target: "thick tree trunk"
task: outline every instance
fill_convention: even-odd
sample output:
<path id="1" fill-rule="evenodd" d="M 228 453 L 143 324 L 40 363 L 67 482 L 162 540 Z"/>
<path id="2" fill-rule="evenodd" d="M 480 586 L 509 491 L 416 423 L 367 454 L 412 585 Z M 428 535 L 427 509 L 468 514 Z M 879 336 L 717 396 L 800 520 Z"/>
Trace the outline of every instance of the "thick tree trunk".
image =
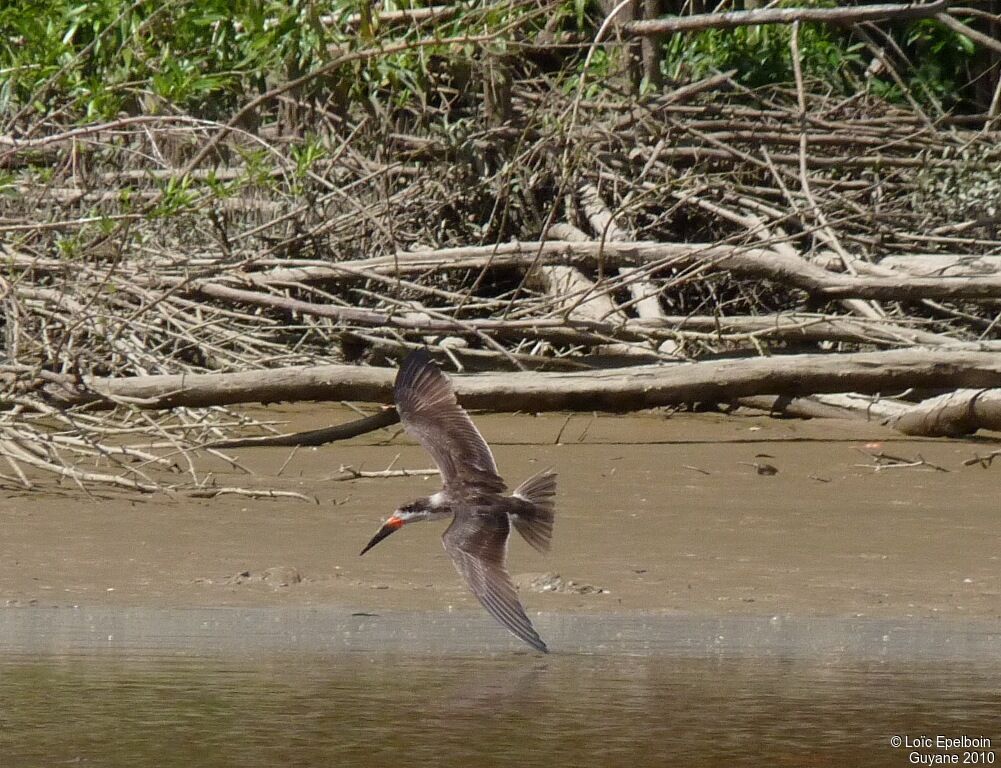
<path id="1" fill-rule="evenodd" d="M 766 394 L 807 395 L 824 392 L 890 392 L 913 388 L 1001 388 L 1001 354 L 982 352 L 923 350 L 902 350 L 886 352 L 765 357 L 581 372 L 531 372 L 486 374 L 453 377 L 460 402 L 472 408 L 494 411 L 525 411 L 588 410 L 629 411 L 659 406 L 695 402 L 730 402 L 741 397 Z M 137 408 L 154 409 L 306 400 L 390 402 L 395 369 L 329 365 L 226 374 L 166 375 L 115 379 L 83 377 L 82 382 L 48 373 L 46 391 L 52 401 L 64 405 L 92 404 L 102 408 L 125 402 Z"/>
<path id="2" fill-rule="evenodd" d="M 956 437 L 973 433 L 980 429 L 1001 430 L 1001 390 L 962 389 L 924 401 L 901 414 L 888 419 L 886 424 L 901 432 L 911 435 Z"/>

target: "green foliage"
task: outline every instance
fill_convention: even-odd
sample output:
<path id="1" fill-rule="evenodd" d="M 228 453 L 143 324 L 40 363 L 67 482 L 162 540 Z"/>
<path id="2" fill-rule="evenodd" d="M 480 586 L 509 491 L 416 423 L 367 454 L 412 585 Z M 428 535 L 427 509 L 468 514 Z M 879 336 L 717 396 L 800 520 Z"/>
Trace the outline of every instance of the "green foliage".
<path id="1" fill-rule="evenodd" d="M 788 25 L 765 25 L 736 28 L 732 30 L 707 30 L 686 35 L 674 35 L 666 46 L 662 66 L 666 76 L 682 80 L 698 78 L 716 71 L 737 70 L 737 80 L 750 87 L 789 83 L 794 80 L 790 42 L 793 28 Z M 919 102 L 928 103 L 933 99 L 950 106 L 960 100 L 964 86 L 971 80 L 970 63 L 976 49 L 972 41 L 928 17 L 890 29 L 905 59 L 895 55 L 892 45 L 887 52 L 911 93 Z M 799 46 L 804 76 L 825 82 L 833 89 L 848 94 L 855 92 L 867 81 L 866 68 L 873 57 L 868 48 L 847 30 L 820 24 L 802 24 L 799 34 Z M 903 99 L 899 85 L 885 74 L 870 81 L 869 86 L 876 95 L 892 100 Z M 834 7 L 835 3 L 816 1 L 815 6 Z M 781 5 L 804 5 L 800 1 Z"/>
<path id="2" fill-rule="evenodd" d="M 39 115 L 59 114 L 61 120 L 102 120 L 125 114 L 185 113 L 223 121 L 255 95 L 323 65 L 337 55 L 381 47 L 388 52 L 351 61 L 338 70 L 308 81 L 296 98 L 331 97 L 336 105 L 362 105 L 376 112 L 412 108 L 416 113 L 441 103 L 444 92 L 461 92 L 485 54 L 481 45 L 422 46 L 400 50 L 393 46 L 429 35 L 428 26 L 382 24 L 368 0 L 3 0 L 0 4 L 0 114 L 9 116 L 27 110 Z M 717 70 L 737 69 L 739 81 L 751 87 L 792 81 L 789 25 L 769 25 L 671 36 L 665 48 L 664 72 L 671 79 L 689 80 Z M 969 78 L 973 43 L 930 18 L 895 28 L 894 37 L 910 61 L 899 62 L 909 90 L 920 98 L 956 101 Z M 544 25 L 589 36 L 602 21 L 594 0 L 563 0 L 541 13 L 537 4 L 476 3 L 468 0 L 453 17 L 433 25 L 438 37 L 476 36 L 522 20 L 517 36 L 525 39 Z M 804 73 L 847 93 L 863 85 L 870 54 L 850 31 L 824 25 L 803 25 L 799 33 Z M 599 91 L 615 60 L 601 47 L 592 57 L 588 79 L 589 95 Z M 889 99 L 902 97 L 894 81 L 883 75 L 869 86 Z M 434 0 L 385 0 L 383 9 L 431 4 Z M 511 35 L 489 43 L 489 54 L 507 54 Z M 836 6 L 827 0 L 814 5 Z"/>
<path id="3" fill-rule="evenodd" d="M 307 194 L 310 186 L 306 183 L 309 175 L 313 170 L 314 165 L 328 154 L 317 136 L 307 136 L 301 144 L 294 145 L 290 147 L 291 157 L 295 167 L 292 193 L 298 196 Z"/>
<path id="4" fill-rule="evenodd" d="M 275 189 L 275 181 L 271 173 L 272 167 L 271 157 L 265 148 L 237 148 L 244 168 L 244 181 L 247 185 L 261 189 Z"/>
<path id="5" fill-rule="evenodd" d="M 736 28 L 732 30 L 708 30 L 690 35 L 676 35 L 668 45 L 664 62 L 665 74 L 673 78 L 701 77 L 714 71 L 737 70 L 737 80 L 751 87 L 791 82 L 794 78 L 790 41 L 793 29 L 788 25 L 765 25 Z M 799 33 L 799 45 L 804 76 L 827 80 L 846 91 L 851 87 L 848 77 L 863 68 L 862 45 L 851 41 L 826 25 L 803 24 Z"/>
<path id="6" fill-rule="evenodd" d="M 192 179 L 188 176 L 172 177 L 161 187 L 161 196 L 157 206 L 150 214 L 151 218 L 176 216 L 177 214 L 194 210 L 198 200 L 198 194 L 193 187 Z"/>
<path id="7" fill-rule="evenodd" d="M 908 26 L 905 39 L 907 50 L 915 64 L 913 80 L 923 94 L 928 94 L 949 106 L 960 98 L 963 88 L 972 78 L 970 66 L 976 51 L 974 42 L 932 19 L 921 19 Z"/>
<path id="8" fill-rule="evenodd" d="M 111 118 L 122 112 L 133 114 L 177 110 L 211 119 L 224 119 L 255 94 L 322 66 L 337 54 L 415 40 L 429 31 L 413 24 L 381 29 L 369 0 L 49 0 L 4 0 L 0 5 L 0 112 L 8 114 L 27 108 L 42 114 L 60 109 L 72 116 L 89 119 Z M 375 94 L 394 105 L 425 96 L 432 87 L 427 64 L 435 49 L 423 47 L 377 56 L 347 65 L 342 72 L 308 82 L 301 97 L 322 89 L 355 101 L 371 100 Z M 481 34 L 533 13 L 533 7 L 470 4 L 449 21 L 436 24 L 434 33 L 442 37 Z M 448 48 L 449 59 L 474 59 L 480 52 L 471 45 L 464 51 Z M 392 2 L 383 4 L 388 11 L 396 7 Z M 403 7 L 429 4 L 404 2 Z M 537 27 L 547 19 L 538 14 Z"/>
<path id="9" fill-rule="evenodd" d="M 241 98 L 291 70 L 308 68 L 325 53 L 334 36 L 320 24 L 316 3 L 305 0 L 144 0 L 128 3 L 115 0 L 6 0 L 0 8 L 0 69 L 7 75 L 0 92 L 0 110 L 8 111 L 28 106 L 42 112 L 69 105 L 70 111 L 89 118 L 110 117 L 120 112 L 152 111 L 154 105 L 192 111 L 211 118 L 225 115 Z"/>
<path id="10" fill-rule="evenodd" d="M 0 169 L 0 196 L 13 196 L 16 192 L 16 188 L 17 178 L 14 174 Z"/>

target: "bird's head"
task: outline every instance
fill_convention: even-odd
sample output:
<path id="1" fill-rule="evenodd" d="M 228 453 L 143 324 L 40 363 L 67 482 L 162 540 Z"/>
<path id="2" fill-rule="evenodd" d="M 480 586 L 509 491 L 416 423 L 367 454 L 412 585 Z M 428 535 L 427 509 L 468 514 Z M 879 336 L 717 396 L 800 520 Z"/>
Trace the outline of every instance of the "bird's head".
<path id="1" fill-rule="evenodd" d="M 427 519 L 431 515 L 432 507 L 431 500 L 425 496 L 397 509 L 382 525 L 360 554 L 363 555 L 374 546 L 407 523 Z"/>

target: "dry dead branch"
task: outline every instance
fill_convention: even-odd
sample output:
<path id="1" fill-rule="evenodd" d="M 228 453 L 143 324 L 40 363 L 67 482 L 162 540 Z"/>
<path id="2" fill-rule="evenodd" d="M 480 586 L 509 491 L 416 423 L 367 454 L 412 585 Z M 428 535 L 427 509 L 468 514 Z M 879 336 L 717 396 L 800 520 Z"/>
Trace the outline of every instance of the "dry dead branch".
<path id="1" fill-rule="evenodd" d="M 590 322 L 613 328 L 621 327 L 628 322 L 627 315 L 619 309 L 606 290 L 601 288 L 583 274 L 578 268 L 571 266 L 550 265 L 537 267 L 529 277 L 535 277 L 544 291 L 550 296 L 555 309 L 569 320 Z M 602 354 L 623 356 L 638 361 L 654 362 L 658 357 L 648 349 L 620 342 L 596 347 L 594 351 Z M 574 242 L 588 242 L 587 234 L 569 224 L 558 223 L 549 230 L 550 239 L 562 239 Z"/>
<path id="2" fill-rule="evenodd" d="M 11 115 L 0 138 L 0 163 L 8 174 L 0 246 L 0 452 L 13 487 L 40 487 L 39 477 L 141 490 L 217 493 L 200 476 L 193 451 L 205 447 L 315 444 L 392 423 L 391 408 L 353 423 L 292 435 L 226 408 L 227 404 L 297 400 L 388 402 L 393 360 L 430 345 L 443 365 L 488 375 L 458 378 L 460 396 L 471 407 L 507 410 L 592 409 L 627 410 L 662 404 L 744 402 L 786 414 L 851 414 L 926 434 L 956 434 L 992 426 L 1001 339 L 999 237 L 1001 134 L 985 115 L 926 115 L 916 102 L 894 106 L 863 92 L 844 100 L 796 69 L 796 86 L 747 91 L 732 71 L 646 93 L 552 87 L 579 81 L 579 60 L 565 75 L 535 61 L 562 32 L 510 39 L 491 27 L 479 36 L 453 36 L 439 23 L 456 10 L 438 7 L 372 13 L 385 30 L 415 32 L 411 41 L 336 52 L 320 71 L 281 79 L 215 121 L 187 115 L 130 115 L 89 125 Z M 429 71 L 423 106 L 358 108 L 307 92 L 341 72 L 340 67 L 418 49 L 488 45 L 501 39 L 515 54 L 503 111 L 486 114 L 484 74 Z M 846 23 L 948 14 L 949 25 L 973 40 L 966 10 L 929 2 L 908 5 L 765 9 L 681 17 L 632 21 L 616 29 L 642 35 L 753 23 Z M 913 388 L 977 390 L 916 404 L 885 396 Z M 305 169 L 290 158 L 309 143 L 320 155 Z M 346 14 L 326 22 L 350 27 L 362 20 Z M 167 189 L 182 190 L 163 211 Z"/>
<path id="3" fill-rule="evenodd" d="M 210 487 L 188 491 L 185 495 L 194 498 L 215 498 L 222 495 L 236 495 L 254 499 L 269 498 L 282 498 L 295 499 L 314 503 L 318 503 L 317 499 L 297 492 L 268 489 L 251 489 L 235 487 Z"/>
<path id="4" fill-rule="evenodd" d="M 821 392 L 885 392 L 913 388 L 1001 388 L 1001 354 L 982 352 L 909 349 L 880 352 L 831 355 L 789 355 L 582 372 L 523 372 L 456 376 L 455 385 L 460 401 L 468 407 L 493 411 L 632 410 L 690 402 L 728 402 L 737 398 L 762 394 L 806 395 Z M 123 400 L 140 409 L 194 408 L 221 405 L 299 401 L 342 401 L 390 402 L 395 370 L 339 365 L 331 365 L 219 374 L 164 375 L 128 378 L 48 377 L 44 390 L 50 402 L 66 406 L 112 407 Z"/>
<path id="5" fill-rule="evenodd" d="M 736 27 L 766 24 L 793 24 L 799 22 L 813 22 L 833 24 L 857 24 L 893 19 L 927 18 L 947 10 L 949 3 L 941 0 L 935 2 L 902 4 L 877 4 L 858 7 L 836 8 L 769 8 L 684 16 L 628 22 L 622 25 L 627 32 L 637 35 L 659 35 L 708 29 L 731 29 Z"/>
<path id="6" fill-rule="evenodd" d="M 588 221 L 598 240 L 602 242 L 611 241 L 619 242 L 636 240 L 617 223 L 614 216 L 602 199 L 599 191 L 593 184 L 584 184 L 580 190 L 581 204 Z M 626 278 L 623 282 L 627 286 L 632 298 L 631 303 L 640 319 L 656 319 L 664 316 L 659 301 L 659 287 L 651 281 L 642 279 L 634 280 L 630 279 L 635 272 L 635 267 L 620 267 L 618 272 Z"/>
<path id="7" fill-rule="evenodd" d="M 964 460 L 963 465 L 968 466 L 978 465 L 985 469 L 989 468 L 995 459 L 1001 456 L 1001 450 L 997 451 L 993 451 L 984 456 L 977 455 L 970 459 Z"/>
<path id="8" fill-rule="evenodd" d="M 439 470 L 435 469 L 402 470 L 394 470 L 390 469 L 378 471 L 367 471 L 356 469 L 348 465 L 341 465 L 338 474 L 324 479 L 332 481 L 341 481 L 357 479 L 412 477 L 424 477 L 435 476 L 439 474 Z"/>
<path id="9" fill-rule="evenodd" d="M 217 449 L 221 448 L 313 446 L 323 445 L 331 442 L 353 438 L 398 423 L 399 416 L 394 407 L 386 407 L 374 414 L 348 423 L 319 429 L 287 434 L 233 439 L 216 441 L 202 447 Z"/>
<path id="10" fill-rule="evenodd" d="M 958 276 L 981 276 L 1001 273 L 1001 256 L 950 254 L 910 254 L 906 255 L 889 255 L 880 260 L 878 265 L 916 276 L 931 277 Z"/>
<path id="11" fill-rule="evenodd" d="M 858 449 L 862 453 L 872 459 L 873 463 L 864 465 L 855 465 L 859 467 L 870 468 L 877 472 L 891 469 L 928 468 L 940 472 L 949 472 L 950 470 L 937 464 L 927 461 L 919 454 L 913 459 L 888 454 L 884 452 L 872 453 Z"/>

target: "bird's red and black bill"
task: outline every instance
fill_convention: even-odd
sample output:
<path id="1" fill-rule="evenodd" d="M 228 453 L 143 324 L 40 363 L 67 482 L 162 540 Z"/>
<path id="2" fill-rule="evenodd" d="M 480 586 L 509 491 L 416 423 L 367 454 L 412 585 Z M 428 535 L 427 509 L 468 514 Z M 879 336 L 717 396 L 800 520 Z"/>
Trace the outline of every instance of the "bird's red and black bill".
<path id="1" fill-rule="evenodd" d="M 364 555 L 368 551 L 392 533 L 400 528 L 404 524 L 404 520 L 394 515 L 388 519 L 361 552 L 360 555 Z"/>

